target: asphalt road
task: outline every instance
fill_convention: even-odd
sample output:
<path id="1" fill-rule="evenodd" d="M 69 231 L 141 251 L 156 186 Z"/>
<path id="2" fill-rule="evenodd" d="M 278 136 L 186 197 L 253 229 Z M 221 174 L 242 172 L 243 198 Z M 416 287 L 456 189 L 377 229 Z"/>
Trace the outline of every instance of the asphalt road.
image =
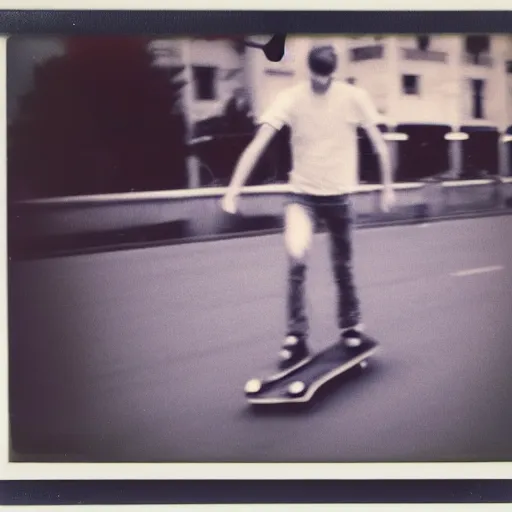
<path id="1" fill-rule="evenodd" d="M 512 410 L 509 397 L 512 391 L 512 216 L 482 219 L 451 221 L 425 226 L 409 226 L 364 230 L 355 233 L 356 273 L 368 331 L 381 342 L 381 351 L 366 372 L 337 385 L 309 410 L 256 413 L 247 407 L 242 390 L 246 380 L 273 366 L 283 334 L 286 263 L 280 235 L 14 263 L 10 265 L 12 438 L 15 451 L 35 460 L 243 462 L 464 461 L 510 460 L 512 456 Z M 316 236 L 308 278 L 313 347 L 322 348 L 336 336 L 334 291 L 325 235 Z"/>

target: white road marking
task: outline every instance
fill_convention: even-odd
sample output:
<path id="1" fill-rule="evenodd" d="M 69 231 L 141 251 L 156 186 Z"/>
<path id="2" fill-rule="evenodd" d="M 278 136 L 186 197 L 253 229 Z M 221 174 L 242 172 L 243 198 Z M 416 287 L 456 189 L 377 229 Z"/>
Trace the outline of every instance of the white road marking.
<path id="1" fill-rule="evenodd" d="M 458 271 L 451 274 L 453 276 L 458 277 L 469 276 L 477 274 L 493 272 L 501 270 L 505 269 L 504 268 L 503 266 L 497 265 L 498 266 L 481 267 L 477 268 Z"/>

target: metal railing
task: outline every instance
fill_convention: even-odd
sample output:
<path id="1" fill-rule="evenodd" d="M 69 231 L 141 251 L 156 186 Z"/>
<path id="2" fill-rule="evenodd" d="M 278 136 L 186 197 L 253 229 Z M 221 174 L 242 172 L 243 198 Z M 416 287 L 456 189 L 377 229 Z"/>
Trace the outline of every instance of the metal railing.
<path id="1" fill-rule="evenodd" d="M 51 205 L 74 204 L 74 205 L 95 203 L 99 204 L 126 202 L 136 202 L 156 200 L 170 200 L 189 199 L 212 198 L 221 198 L 227 190 L 227 187 L 206 187 L 200 188 L 146 192 L 138 192 L 120 193 L 97 195 L 88 195 L 35 199 L 19 201 L 17 204 L 22 205 Z M 286 194 L 292 190 L 289 184 L 270 184 L 268 185 L 242 186 L 241 195 L 267 195 Z M 376 192 L 382 190 L 383 186 L 376 184 L 363 184 L 356 187 L 353 193 L 358 194 L 372 192 Z M 424 183 L 395 183 L 393 186 L 394 190 L 408 190 L 419 189 L 423 187 Z"/>

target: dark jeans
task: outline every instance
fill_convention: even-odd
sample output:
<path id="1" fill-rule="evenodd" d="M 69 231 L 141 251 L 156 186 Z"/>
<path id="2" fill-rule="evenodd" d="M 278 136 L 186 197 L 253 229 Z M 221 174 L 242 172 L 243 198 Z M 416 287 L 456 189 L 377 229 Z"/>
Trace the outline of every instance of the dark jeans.
<path id="1" fill-rule="evenodd" d="M 328 196 L 328 197 L 293 194 L 289 196 L 288 204 L 298 203 L 305 209 L 314 227 L 316 220 L 323 220 L 330 237 L 330 254 L 337 291 L 337 310 L 338 326 L 340 330 L 356 326 L 361 320 L 360 305 L 356 290 L 353 268 L 353 260 L 352 233 L 353 219 L 352 206 L 348 195 Z M 309 331 L 309 324 L 306 312 L 305 301 L 305 282 L 307 266 L 307 257 L 301 258 L 296 258 L 290 255 L 289 260 L 288 289 L 288 334 L 307 338 Z"/>

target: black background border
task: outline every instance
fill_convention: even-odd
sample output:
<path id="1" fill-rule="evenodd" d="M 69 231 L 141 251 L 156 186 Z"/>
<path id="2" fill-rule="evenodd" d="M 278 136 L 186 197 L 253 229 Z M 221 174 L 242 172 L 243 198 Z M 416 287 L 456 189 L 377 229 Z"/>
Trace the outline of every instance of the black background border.
<path id="1" fill-rule="evenodd" d="M 127 481 L 119 480 L 97 481 L 42 481 L 8 481 L 0 484 L 2 498 L 0 503 L 6 505 L 134 505 L 145 504 L 152 505 L 175 504 L 310 504 L 333 503 L 360 504 L 402 504 L 441 503 L 445 504 L 466 503 L 512 503 L 512 485 L 510 480 L 407 480 L 361 480 L 353 481 L 311 480 L 283 481 L 271 480 L 251 481 L 240 480 L 226 481 L 190 480 L 186 481 L 146 480 Z"/>
<path id="2" fill-rule="evenodd" d="M 179 480 L 83 480 L 13 480 L 0 482 L 0 505 L 61 505 L 164 504 L 343 503 L 512 503 L 512 480 L 382 480 L 375 480 Z M 434 33 L 512 33 L 512 11 L 243 11 L 194 11 L 174 10 L 162 11 L 124 10 L 95 11 L 77 10 L 0 10 L 0 33 L 7 35 L 136 35 L 278 33 L 389 33 L 403 34 Z"/>
<path id="3" fill-rule="evenodd" d="M 408 34 L 427 33 L 506 33 L 512 31 L 512 10 L 504 11 L 255 11 L 205 11 L 169 10 L 165 11 L 121 10 L 88 11 L 78 10 L 0 10 L 0 32 L 10 34 L 51 34 L 62 35 L 95 34 L 171 34 L 254 33 L 395 33 Z"/>

